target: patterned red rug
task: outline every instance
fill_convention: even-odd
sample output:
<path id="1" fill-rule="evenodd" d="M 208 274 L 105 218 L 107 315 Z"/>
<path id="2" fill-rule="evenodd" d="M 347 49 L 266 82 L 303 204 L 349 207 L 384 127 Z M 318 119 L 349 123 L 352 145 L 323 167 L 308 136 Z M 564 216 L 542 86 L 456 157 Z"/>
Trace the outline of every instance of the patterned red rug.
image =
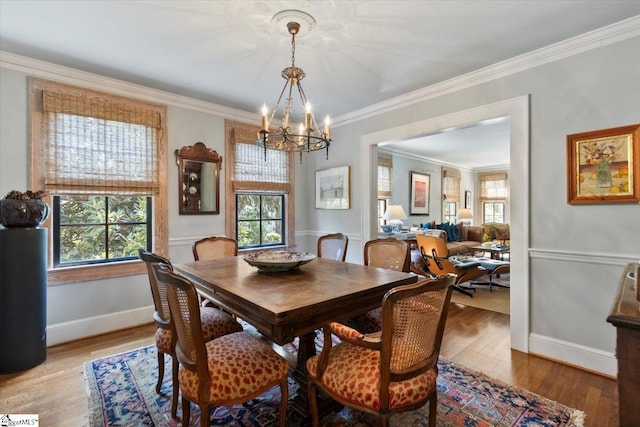
<path id="1" fill-rule="evenodd" d="M 584 422 L 584 412 L 570 408 L 524 390 L 515 388 L 441 359 L 439 366 L 438 389 L 438 412 L 437 425 L 441 427 L 466 426 L 480 427 L 499 426 L 561 426 L 582 427 Z M 170 418 L 171 368 L 170 360 L 166 360 L 165 373 L 161 396 L 154 392 L 157 379 L 157 360 L 155 346 L 149 346 L 87 362 L 83 366 L 87 388 L 89 408 L 89 425 L 94 427 L 113 426 L 178 426 L 179 422 Z M 268 426 L 277 425 L 280 394 L 277 386 L 249 404 L 215 408 L 210 415 L 210 425 L 257 426 Z M 322 426 L 341 426 L 357 427 L 378 425 L 372 416 L 344 408 L 339 414 L 332 413 L 322 419 Z M 394 415 L 391 419 L 391 426 L 428 426 L 428 404 L 419 410 Z M 301 421 L 293 411 L 288 411 L 288 426 L 301 426 Z M 192 406 L 191 425 L 198 425 L 200 415 L 197 407 Z M 298 386 L 290 379 L 289 395 L 294 396 Z"/>

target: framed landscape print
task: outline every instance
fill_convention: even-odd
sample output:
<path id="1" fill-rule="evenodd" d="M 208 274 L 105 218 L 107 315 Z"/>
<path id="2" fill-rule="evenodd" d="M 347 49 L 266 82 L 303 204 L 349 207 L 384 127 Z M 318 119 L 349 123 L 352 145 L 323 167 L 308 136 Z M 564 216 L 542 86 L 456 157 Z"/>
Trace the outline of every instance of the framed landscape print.
<path id="1" fill-rule="evenodd" d="M 569 204 L 628 203 L 635 203 L 640 202 L 640 192 L 638 182 L 640 175 L 640 141 L 640 124 L 575 134 L 567 135 L 567 184 L 568 192 L 567 199 Z"/>
<path id="2" fill-rule="evenodd" d="M 350 166 L 343 166 L 317 171 L 315 177 L 315 207 L 318 209 L 350 209 Z"/>
<path id="3" fill-rule="evenodd" d="M 429 215 L 430 190 L 430 175 L 411 171 L 410 174 L 410 215 Z"/>

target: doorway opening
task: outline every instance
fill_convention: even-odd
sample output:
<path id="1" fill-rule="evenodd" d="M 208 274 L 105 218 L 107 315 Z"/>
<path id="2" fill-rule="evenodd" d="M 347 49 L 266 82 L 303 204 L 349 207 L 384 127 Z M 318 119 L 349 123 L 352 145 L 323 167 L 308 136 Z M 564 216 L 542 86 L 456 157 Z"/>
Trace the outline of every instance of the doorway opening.
<path id="1" fill-rule="evenodd" d="M 511 272 L 510 306 L 511 310 L 511 348 L 528 353 L 529 343 L 529 260 L 528 256 L 529 240 L 529 148 L 530 144 L 529 131 L 529 95 L 515 98 L 409 124 L 363 135 L 361 139 L 361 149 L 362 167 L 361 172 L 362 194 L 362 238 L 364 242 L 377 236 L 377 205 L 375 201 L 377 197 L 375 185 L 377 174 L 377 148 L 380 143 L 403 140 L 440 131 L 444 129 L 468 126 L 469 124 L 504 116 L 508 116 L 510 120 L 510 183 L 512 190 L 510 202 Z"/>

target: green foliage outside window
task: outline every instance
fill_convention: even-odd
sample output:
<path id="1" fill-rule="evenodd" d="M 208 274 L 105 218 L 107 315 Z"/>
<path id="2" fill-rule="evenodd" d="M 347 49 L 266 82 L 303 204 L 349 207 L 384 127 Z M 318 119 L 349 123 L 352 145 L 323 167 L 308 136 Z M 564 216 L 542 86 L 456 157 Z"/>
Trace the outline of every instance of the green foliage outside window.
<path id="1" fill-rule="evenodd" d="M 237 208 L 237 237 L 239 248 L 284 244 L 284 218 L 283 214 L 284 196 L 280 195 L 244 194 L 237 194 L 236 198 Z"/>
<path id="2" fill-rule="evenodd" d="M 148 198 L 135 196 L 122 197 L 86 196 L 59 196 L 59 206 L 56 213 L 59 219 L 59 233 L 54 238 L 54 257 L 57 265 L 110 261 L 137 257 L 139 248 L 147 248 L 149 225 L 147 220 L 148 210 Z"/>

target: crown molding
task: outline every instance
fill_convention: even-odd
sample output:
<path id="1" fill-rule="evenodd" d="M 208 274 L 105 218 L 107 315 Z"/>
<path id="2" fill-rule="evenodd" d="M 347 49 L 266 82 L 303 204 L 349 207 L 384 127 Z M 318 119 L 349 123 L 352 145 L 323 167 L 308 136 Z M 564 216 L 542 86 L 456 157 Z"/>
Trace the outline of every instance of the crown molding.
<path id="1" fill-rule="evenodd" d="M 500 78 L 597 48 L 632 38 L 640 36 L 640 14 L 619 22 L 533 51 L 408 93 L 332 119 L 334 128 L 412 105 L 430 99 Z M 34 76 L 129 97 L 134 96 L 140 99 L 198 111 L 245 123 L 258 123 L 260 118 L 258 114 L 151 88 L 26 57 L 0 50 L 0 67 L 16 70 Z"/>
<path id="2" fill-rule="evenodd" d="M 331 119 L 334 127 L 351 123 L 402 108 L 447 94 L 504 77 L 591 50 L 635 37 L 640 37 L 640 14 L 622 21 L 592 31 L 494 64 L 408 93 Z"/>
<path id="3" fill-rule="evenodd" d="M 59 82 L 114 94 L 179 107 L 211 114 L 228 119 L 246 123 L 258 123 L 260 119 L 259 114 L 232 108 L 193 98 L 159 90 L 103 76 L 18 55 L 4 51 L 0 51 L 0 67 L 20 71 L 32 76 L 49 79 Z"/>

